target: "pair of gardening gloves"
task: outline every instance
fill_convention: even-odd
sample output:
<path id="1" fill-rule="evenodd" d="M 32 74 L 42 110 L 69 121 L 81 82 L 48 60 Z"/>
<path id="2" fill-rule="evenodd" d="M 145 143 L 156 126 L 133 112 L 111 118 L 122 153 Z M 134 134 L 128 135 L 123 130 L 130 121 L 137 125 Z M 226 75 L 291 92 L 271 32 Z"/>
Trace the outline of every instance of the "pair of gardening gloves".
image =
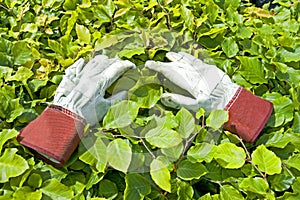
<path id="1" fill-rule="evenodd" d="M 110 86 L 123 74 L 128 70 L 135 68 L 134 64 L 127 60 L 111 59 L 103 55 L 99 55 L 90 60 L 86 65 L 82 58 L 77 61 L 66 70 L 62 80 L 58 87 L 55 95 L 53 104 L 46 108 L 39 117 L 34 120 L 22 129 L 17 139 L 25 146 L 36 152 L 38 157 L 57 167 L 63 166 L 77 147 L 83 134 L 86 125 L 95 126 L 104 116 L 112 104 L 116 101 L 127 98 L 127 91 L 122 91 L 117 93 L 108 98 L 104 98 L 106 89 Z M 223 109 L 229 111 L 229 121 L 224 124 L 225 129 L 237 134 L 243 139 L 249 142 L 253 142 L 257 137 L 265 125 L 272 112 L 273 108 L 271 103 L 256 96 L 237 85 L 230 80 L 229 76 L 215 66 L 207 64 L 189 54 L 181 52 L 180 53 L 170 52 L 166 56 L 172 62 L 166 62 L 146 61 L 145 67 L 160 73 L 171 82 L 187 92 L 189 96 L 178 93 L 165 93 L 161 96 L 161 100 L 164 105 L 174 108 L 184 107 L 195 112 L 202 108 L 208 113 L 215 109 Z"/>

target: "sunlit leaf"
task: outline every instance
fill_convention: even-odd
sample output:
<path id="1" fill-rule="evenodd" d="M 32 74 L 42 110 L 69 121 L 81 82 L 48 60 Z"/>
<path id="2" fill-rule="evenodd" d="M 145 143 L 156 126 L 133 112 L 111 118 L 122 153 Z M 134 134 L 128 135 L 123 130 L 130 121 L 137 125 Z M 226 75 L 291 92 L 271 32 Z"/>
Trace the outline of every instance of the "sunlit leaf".
<path id="1" fill-rule="evenodd" d="M 145 136 L 147 141 L 151 144 L 157 147 L 162 148 L 169 148 L 177 145 L 182 142 L 182 140 L 179 134 L 175 131 L 171 129 L 165 128 L 167 127 L 162 127 L 158 126 L 158 127 L 151 129 Z"/>
<path id="2" fill-rule="evenodd" d="M 268 174 L 272 175 L 273 174 L 277 174 L 281 172 L 281 162 L 280 158 L 277 157 L 275 153 L 267 149 L 264 145 L 260 145 L 254 150 L 251 156 L 252 158 L 253 163 L 257 165 L 260 170 L 267 173 Z"/>
<path id="3" fill-rule="evenodd" d="M 249 81 L 254 84 L 259 83 L 259 84 L 266 83 L 267 81 L 265 77 L 264 69 L 262 64 L 257 57 L 249 57 L 241 56 L 237 58 L 240 60 L 241 64 L 240 74 L 245 77 L 245 79 Z"/>
<path id="4" fill-rule="evenodd" d="M 142 175 L 134 173 L 130 173 L 126 175 L 125 179 L 126 183 L 125 194 L 124 198 L 129 200 L 132 199 L 140 199 L 140 200 L 144 199 L 145 196 L 151 192 L 151 188 L 149 183 Z"/>
<path id="5" fill-rule="evenodd" d="M 233 186 L 227 185 L 223 185 L 225 186 L 221 186 L 221 188 L 220 195 L 222 200 L 230 199 L 233 200 L 243 200 L 244 198 L 242 194 L 235 188 Z"/>
<path id="6" fill-rule="evenodd" d="M 110 128 L 121 128 L 127 126 L 133 122 L 133 121 L 137 116 L 139 108 L 139 104 L 135 103 L 137 102 L 129 101 L 122 101 L 112 106 L 111 107 L 107 113 L 103 120 L 103 124 L 105 128 L 109 129 Z"/>
<path id="7" fill-rule="evenodd" d="M 235 56 L 238 52 L 239 51 L 237 43 L 236 43 L 234 38 L 230 37 L 229 38 L 225 38 L 225 39 L 222 44 L 222 48 L 226 55 L 230 58 Z"/>
<path id="8" fill-rule="evenodd" d="M 74 193 L 71 188 L 70 188 L 63 184 L 58 181 L 57 179 L 53 178 L 54 179 L 47 180 L 40 189 L 42 192 L 44 194 L 50 197 L 55 199 L 68 200 L 73 198 L 74 197 Z"/>
<path id="9" fill-rule="evenodd" d="M 208 172 L 206 168 L 203 164 L 197 163 L 193 163 L 187 160 L 185 160 L 180 162 L 177 169 L 177 173 L 178 177 L 182 178 L 183 180 L 187 180 L 198 179 L 202 176 L 206 174 Z"/>
<path id="10" fill-rule="evenodd" d="M 89 29 L 82 25 L 76 24 L 76 28 L 75 28 L 79 41 L 85 43 L 85 44 L 89 44 L 91 40 L 91 36 L 89 30 Z"/>
<path id="11" fill-rule="evenodd" d="M 114 168 L 123 172 L 126 172 L 130 164 L 132 157 L 132 151 L 130 145 L 124 140 L 120 139 L 116 139 L 109 143 L 109 144 L 107 148 L 107 159 L 110 165 Z"/>
<path id="12" fill-rule="evenodd" d="M 191 147 L 187 153 L 187 156 L 190 161 L 195 162 L 203 162 L 201 161 L 211 162 L 217 149 L 215 145 L 207 143 L 197 143 L 196 145 Z"/>
<path id="13" fill-rule="evenodd" d="M 171 191 L 171 185 L 170 180 L 171 178 L 170 173 L 167 167 L 163 162 L 157 159 L 155 159 L 151 162 L 150 167 L 150 173 L 152 178 L 157 185 L 162 189 L 169 192 Z"/>
<path id="14" fill-rule="evenodd" d="M 88 164 L 95 167 L 100 172 L 105 172 L 107 161 L 107 147 L 106 145 L 101 138 L 96 138 L 93 145 L 84 153 L 79 157 L 79 159 Z M 88 138 L 84 140 L 81 142 L 86 143 L 87 142 Z"/>
<path id="15" fill-rule="evenodd" d="M 236 146 L 235 144 L 226 142 L 216 146 L 216 151 L 214 155 L 214 158 L 222 167 L 232 169 L 239 168 L 243 166 L 245 162 L 246 156 L 246 154 L 243 148 Z"/>
<path id="16" fill-rule="evenodd" d="M 210 114 L 206 120 L 206 125 L 216 130 L 221 128 L 225 122 L 227 122 L 229 118 L 228 113 L 227 111 L 223 110 L 213 110 Z"/>
<path id="17" fill-rule="evenodd" d="M 262 178 L 258 177 L 248 177 L 243 179 L 239 186 L 243 189 L 247 191 L 249 191 L 255 193 L 262 194 L 266 194 L 269 187 L 268 182 Z"/>
<path id="18" fill-rule="evenodd" d="M 16 130 L 12 129 L 3 129 L 1 133 L 0 131 L 0 155 L 3 155 L 1 154 L 3 146 L 8 140 L 9 140 L 16 137 L 18 134 L 18 132 Z"/>
<path id="19" fill-rule="evenodd" d="M 0 183 L 4 183 L 4 182 L 8 181 L 9 178 L 18 176 L 24 173 L 29 167 L 27 162 L 22 156 L 15 154 L 17 153 L 17 149 L 6 148 L 4 152 L 0 158 L 0 167 L 1 171 L 0 176 Z"/>
<path id="20" fill-rule="evenodd" d="M 194 131 L 196 127 L 195 126 L 195 119 L 191 113 L 187 110 L 185 108 L 181 108 L 177 113 L 175 118 L 177 121 L 179 125 L 178 129 L 177 130 L 181 137 L 184 138 L 188 138 Z"/>

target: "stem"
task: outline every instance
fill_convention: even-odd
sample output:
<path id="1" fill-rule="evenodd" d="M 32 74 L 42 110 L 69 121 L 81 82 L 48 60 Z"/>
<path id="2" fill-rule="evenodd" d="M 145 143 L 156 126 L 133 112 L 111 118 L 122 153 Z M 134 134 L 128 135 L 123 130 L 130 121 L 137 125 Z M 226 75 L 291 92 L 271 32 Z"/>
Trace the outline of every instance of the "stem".
<path id="1" fill-rule="evenodd" d="M 0 7 L 4 9 L 8 12 L 11 12 L 11 10 L 3 5 L 4 4 L 0 4 Z"/>
<path id="2" fill-rule="evenodd" d="M 160 2 L 160 0 L 157 1 L 162 10 L 166 13 L 167 18 L 167 22 L 166 23 L 168 27 L 169 30 L 172 31 L 172 27 L 170 23 L 171 23 L 170 15 L 168 11 L 164 8 Z"/>
<path id="3" fill-rule="evenodd" d="M 23 81 L 23 84 L 27 91 L 32 101 L 33 100 L 34 100 L 33 94 L 32 93 L 27 83 L 25 82 L 27 81 Z"/>
<path id="4" fill-rule="evenodd" d="M 295 178 L 295 176 L 293 174 L 288 168 L 285 163 L 282 163 L 282 165 L 286 171 L 287 171 L 289 175 Z"/>
<path id="5" fill-rule="evenodd" d="M 22 21 L 24 14 L 30 6 L 30 5 L 31 4 L 27 3 L 22 10 L 21 14 L 19 18 L 20 24 L 19 23 L 19 28 L 18 41 L 20 38 L 21 33 L 20 30 L 21 32 Z"/>
<path id="6" fill-rule="evenodd" d="M 141 138 L 142 143 L 147 150 L 149 152 L 153 159 L 156 159 L 156 157 L 153 153 L 148 147 L 145 143 L 143 139 Z"/>
<path id="7" fill-rule="evenodd" d="M 259 173 L 264 179 L 267 183 L 267 181 L 266 174 L 263 174 L 263 173 L 252 161 L 250 154 L 245 145 L 245 144 L 241 138 L 237 136 L 238 139 L 242 145 L 244 150 L 245 150 L 245 151 L 247 155 L 247 160 Z"/>

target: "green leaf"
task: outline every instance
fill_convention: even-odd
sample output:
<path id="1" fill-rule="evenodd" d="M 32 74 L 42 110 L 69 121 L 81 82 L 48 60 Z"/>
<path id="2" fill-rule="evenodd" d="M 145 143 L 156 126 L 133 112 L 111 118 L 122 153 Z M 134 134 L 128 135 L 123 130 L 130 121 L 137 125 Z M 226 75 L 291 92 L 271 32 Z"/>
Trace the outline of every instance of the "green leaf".
<path id="1" fill-rule="evenodd" d="M 31 23 L 24 23 L 23 25 L 22 23 L 21 30 L 22 32 L 26 32 L 35 33 L 38 31 L 38 27 L 37 24 Z"/>
<path id="2" fill-rule="evenodd" d="M 214 155 L 217 149 L 215 145 L 203 142 L 204 143 L 198 143 L 194 146 L 193 146 L 188 150 L 187 154 L 187 158 L 192 162 L 203 162 L 203 161 L 207 162 L 211 162 L 214 157 Z"/>
<path id="3" fill-rule="evenodd" d="M 114 45 L 118 43 L 118 37 L 115 35 L 105 35 L 104 37 L 100 38 L 96 41 L 95 48 L 98 51 L 104 49 L 105 49 Z"/>
<path id="4" fill-rule="evenodd" d="M 39 174 L 35 173 L 34 173 L 30 175 L 28 179 L 28 184 L 33 187 L 36 188 L 37 188 L 41 187 L 42 183 L 42 178 Z"/>
<path id="5" fill-rule="evenodd" d="M 296 112 L 294 118 L 294 120 L 292 128 L 295 133 L 299 133 L 300 135 L 300 112 Z"/>
<path id="6" fill-rule="evenodd" d="M 260 145 L 255 149 L 251 155 L 253 163 L 257 165 L 260 170 L 270 175 L 277 174 L 279 174 L 281 171 L 281 162 L 280 158 L 277 157 L 275 153 L 267 149 L 264 145 Z"/>
<path id="7" fill-rule="evenodd" d="M 54 199 L 65 200 L 69 200 L 73 198 L 74 197 L 74 193 L 72 190 L 72 189 L 61 183 L 57 180 L 58 179 L 53 178 L 52 179 L 45 181 L 43 185 L 40 189 L 42 192 L 44 194 Z"/>
<path id="8" fill-rule="evenodd" d="M 239 59 L 241 63 L 241 67 L 239 71 L 239 72 L 245 79 L 254 84 L 259 83 L 257 84 L 267 83 L 267 79 L 265 77 L 264 69 L 262 63 L 257 57 L 253 57 L 239 56 L 238 59 Z"/>
<path id="9" fill-rule="evenodd" d="M 183 143 L 179 143 L 179 144 L 173 147 L 167 148 L 162 148 L 161 151 L 163 154 L 167 156 L 169 160 L 173 160 L 175 161 L 179 159 L 183 152 L 184 147 Z"/>
<path id="10" fill-rule="evenodd" d="M 16 65 L 22 65 L 29 61 L 33 60 L 33 58 L 31 50 L 28 45 L 29 44 L 23 41 L 19 41 L 21 42 L 14 43 L 14 44 L 11 50 L 13 57 L 15 66 Z"/>
<path id="11" fill-rule="evenodd" d="M 265 145 L 266 147 L 270 147 L 285 148 L 288 144 L 290 142 L 293 140 L 288 134 L 282 134 L 283 130 L 280 130 L 280 131 L 272 133 L 273 134 L 269 134 L 270 138 L 269 136 L 268 140 Z"/>
<path id="12" fill-rule="evenodd" d="M 22 67 L 22 66 L 17 69 L 19 70 L 15 73 L 16 74 L 8 78 L 10 79 L 7 80 L 13 81 L 11 80 L 20 81 L 25 81 L 30 78 L 33 74 L 33 72 L 29 69 L 25 67 Z"/>
<path id="13" fill-rule="evenodd" d="M 214 159 L 223 167 L 229 169 L 234 169 L 242 167 L 244 165 L 246 157 L 246 154 L 243 148 L 236 146 L 235 144 L 226 142 L 216 146 L 217 149 L 214 155 Z"/>
<path id="14" fill-rule="evenodd" d="M 2 183 L 7 182 L 9 178 L 16 177 L 22 174 L 29 168 L 28 164 L 24 158 L 16 154 L 17 153 L 17 149 L 6 148 L 3 154 L 0 158 L 0 167 L 1 171 L 0 176 L 0 183 Z"/>
<path id="15" fill-rule="evenodd" d="M 99 185 L 98 195 L 102 197 L 108 198 L 112 198 L 112 199 L 116 197 L 118 194 L 118 189 L 115 183 L 109 180 L 105 179 L 101 181 Z"/>
<path id="16" fill-rule="evenodd" d="M 91 36 L 88 28 L 87 28 L 83 25 L 76 24 L 76 27 L 75 28 L 79 41 L 84 43 L 85 44 L 90 44 L 91 38 Z"/>
<path id="17" fill-rule="evenodd" d="M 224 123 L 228 121 L 229 118 L 228 111 L 222 110 L 213 110 L 210 114 L 206 120 L 206 125 L 216 130 L 220 129 L 223 125 Z"/>
<path id="18" fill-rule="evenodd" d="M 256 177 L 246 177 L 248 178 L 244 178 L 239 185 L 240 188 L 244 190 L 263 195 L 267 193 L 267 191 L 269 188 L 268 182 L 263 179 L 264 178 Z"/>
<path id="19" fill-rule="evenodd" d="M 270 184 L 272 189 L 276 191 L 281 192 L 289 189 L 293 183 L 295 179 L 293 176 L 284 174 L 283 173 L 281 174 L 277 174 L 268 177 L 268 181 Z"/>
<path id="20" fill-rule="evenodd" d="M 129 59 L 133 57 L 135 55 L 140 55 L 145 53 L 145 51 L 144 47 L 136 47 L 138 48 L 130 49 L 125 49 L 119 52 L 118 54 L 120 58 L 123 58 L 124 57 Z"/>
<path id="21" fill-rule="evenodd" d="M 131 101 L 128 101 L 124 100 L 110 107 L 109 111 L 108 111 L 103 120 L 103 125 L 106 129 L 115 128 L 121 128 L 130 125 L 137 116 L 139 109 L 139 104 L 135 102 Z"/>
<path id="22" fill-rule="evenodd" d="M 292 52 L 287 50 L 283 48 L 280 48 L 278 51 L 278 52 L 282 58 L 284 62 L 299 62 L 300 60 L 300 49 L 298 48 L 294 49 L 296 50 Z"/>
<path id="23" fill-rule="evenodd" d="M 33 191 L 32 188 L 31 188 L 27 186 L 22 186 L 24 187 L 20 187 L 13 195 L 14 198 L 12 199 L 18 199 L 22 200 L 20 199 L 29 200 L 40 200 L 42 197 L 42 192 L 39 190 Z"/>
<path id="24" fill-rule="evenodd" d="M 76 8 L 77 0 L 66 0 L 63 5 L 63 8 L 66 10 L 75 10 Z"/>
<path id="25" fill-rule="evenodd" d="M 101 138 L 96 138 L 93 145 L 84 153 L 81 155 L 80 155 L 79 159 L 88 164 L 95 167 L 99 171 L 97 172 L 102 172 L 104 173 L 106 169 L 107 159 L 107 149 L 106 145 Z M 88 143 L 92 141 L 86 141 L 90 139 L 88 138 L 86 138 L 82 140 L 83 145 Z"/>
<path id="26" fill-rule="evenodd" d="M 291 155 L 293 156 L 289 157 L 290 158 L 283 163 L 287 164 L 289 167 L 292 167 L 298 170 L 299 172 L 300 170 L 300 161 L 299 163 L 300 159 L 300 155 L 298 154 L 294 154 L 296 155 Z"/>
<path id="27" fill-rule="evenodd" d="M 179 125 L 177 129 L 178 132 L 182 138 L 186 138 L 190 137 L 190 136 L 194 131 L 196 127 L 195 126 L 195 119 L 191 113 L 189 111 L 182 107 L 177 113 L 175 118 Z"/>
<path id="28" fill-rule="evenodd" d="M 161 86 L 148 84 L 143 86 L 142 86 L 135 90 L 131 96 L 130 94 L 130 100 L 131 100 L 138 103 L 139 104 L 141 108 L 152 108 L 160 99 L 160 98 L 162 91 L 160 87 Z"/>
<path id="29" fill-rule="evenodd" d="M 225 38 L 221 45 L 223 50 L 228 57 L 231 58 L 235 56 L 239 51 L 239 49 L 237 43 L 235 42 L 235 38 L 231 37 L 226 37 L 228 38 Z"/>
<path id="30" fill-rule="evenodd" d="M 126 140 L 118 139 L 116 139 L 109 143 L 109 144 L 107 148 L 107 158 L 110 165 L 114 168 L 118 170 L 123 172 L 127 172 L 127 170 L 131 162 L 132 156 L 132 152 L 131 148 L 129 144 Z"/>
<path id="31" fill-rule="evenodd" d="M 197 163 L 193 163 L 187 160 L 186 160 L 179 162 L 176 172 L 177 172 L 177 176 L 184 180 L 188 181 L 189 180 L 198 179 L 204 175 L 208 172 L 206 168 L 203 164 Z"/>
<path id="32" fill-rule="evenodd" d="M 127 200 L 135 199 L 138 200 L 142 200 L 147 195 L 151 192 L 151 188 L 149 183 L 148 182 L 142 175 L 134 173 L 130 173 L 125 176 L 126 187 L 124 193 L 124 199 Z"/>
<path id="33" fill-rule="evenodd" d="M 46 86 L 47 84 L 47 80 L 44 80 L 34 79 L 30 81 L 29 81 L 28 85 L 33 92 L 37 92 L 40 88 Z"/>
<path id="34" fill-rule="evenodd" d="M 182 200 L 193 199 L 194 192 L 193 188 L 189 183 L 182 181 L 178 180 L 177 182 L 178 188 L 177 193 L 178 197 L 177 200 Z"/>
<path id="35" fill-rule="evenodd" d="M 170 148 L 179 144 L 183 141 L 182 140 L 179 134 L 175 131 L 171 129 L 165 127 L 157 126 L 146 133 L 145 137 L 148 142 L 152 145 L 161 148 Z"/>
<path id="36" fill-rule="evenodd" d="M 151 162 L 150 167 L 150 174 L 155 183 L 162 189 L 168 192 L 171 192 L 171 185 L 170 180 L 171 178 L 170 173 L 167 167 L 163 162 L 157 159 L 155 159 Z"/>
<path id="37" fill-rule="evenodd" d="M 235 200 L 243 200 L 244 198 L 242 194 L 235 188 L 233 186 L 227 185 L 223 185 L 225 186 L 221 186 L 221 189 L 220 194 L 221 200 L 228 200 L 226 199 Z"/>
<path id="38" fill-rule="evenodd" d="M 8 140 L 9 140 L 16 137 L 18 134 L 18 132 L 14 129 L 3 129 L 0 133 L 0 155 L 3 155 L 1 154 L 3 146 Z"/>

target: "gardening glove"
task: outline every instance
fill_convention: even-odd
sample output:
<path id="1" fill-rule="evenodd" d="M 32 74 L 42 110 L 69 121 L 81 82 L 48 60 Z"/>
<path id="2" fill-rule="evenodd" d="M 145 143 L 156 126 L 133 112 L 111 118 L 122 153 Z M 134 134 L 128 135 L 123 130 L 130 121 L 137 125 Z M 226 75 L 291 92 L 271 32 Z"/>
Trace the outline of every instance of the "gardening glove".
<path id="1" fill-rule="evenodd" d="M 117 100 L 121 100 L 127 97 L 126 90 L 113 95 L 109 98 L 104 98 L 106 89 L 126 71 L 136 66 L 129 61 L 122 61 L 116 58 L 112 59 L 102 55 L 99 55 L 94 58 L 84 65 L 84 60 L 80 59 L 67 69 L 63 78 L 57 89 L 54 99 L 53 105 L 51 105 L 44 110 L 40 116 L 23 128 L 17 138 L 23 145 L 28 147 L 37 153 L 37 156 L 42 158 L 49 163 L 58 167 L 63 166 L 68 159 L 78 146 L 80 139 L 83 135 L 84 129 L 87 123 L 91 126 L 96 125 L 104 116 L 112 104 Z"/>
<path id="2" fill-rule="evenodd" d="M 162 63 L 164 62 L 147 61 L 145 67 L 163 74 L 168 80 L 190 94 L 191 95 L 185 95 L 177 93 L 165 93 L 161 95 L 161 100 L 164 105 L 174 108 L 184 107 L 195 112 L 199 110 L 199 108 L 204 108 L 208 114 L 213 110 L 218 109 L 223 109 L 229 111 L 229 120 L 224 125 L 224 129 L 235 133 L 248 142 L 253 142 L 257 137 L 265 125 L 271 114 L 273 109 L 272 103 L 254 95 L 243 88 L 232 82 L 228 75 L 215 66 L 207 64 L 189 54 L 182 52 L 178 53 L 170 52 L 166 56 L 171 62 Z"/>

